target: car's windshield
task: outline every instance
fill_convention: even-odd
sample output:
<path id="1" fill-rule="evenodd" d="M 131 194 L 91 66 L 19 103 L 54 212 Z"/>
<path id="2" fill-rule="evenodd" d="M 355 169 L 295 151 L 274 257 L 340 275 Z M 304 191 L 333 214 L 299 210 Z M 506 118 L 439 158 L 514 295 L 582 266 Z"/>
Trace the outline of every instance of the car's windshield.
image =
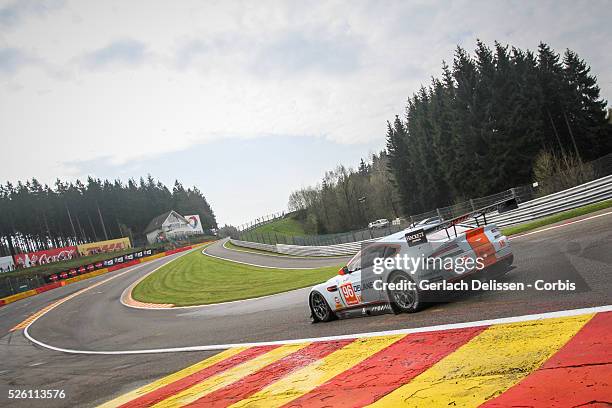
<path id="1" fill-rule="evenodd" d="M 354 272 L 361 269 L 361 252 L 360 250 L 347 264 L 347 268 L 349 272 Z"/>
<path id="2" fill-rule="evenodd" d="M 382 245 L 371 245 L 367 247 L 363 250 L 359 252 L 348 262 L 347 266 L 348 272 L 353 272 L 372 266 L 375 258 L 379 258 L 391 256 L 396 253 L 396 248 L 393 246 Z"/>

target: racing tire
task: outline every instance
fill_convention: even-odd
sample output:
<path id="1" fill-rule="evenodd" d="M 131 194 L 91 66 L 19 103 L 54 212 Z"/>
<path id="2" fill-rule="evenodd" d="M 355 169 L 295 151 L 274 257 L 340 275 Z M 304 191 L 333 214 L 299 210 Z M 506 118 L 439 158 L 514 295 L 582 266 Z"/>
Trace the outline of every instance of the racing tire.
<path id="1" fill-rule="evenodd" d="M 387 294 L 392 309 L 395 314 L 406 313 L 413 313 L 419 311 L 423 306 L 422 295 L 416 286 L 415 286 L 413 290 L 391 290 L 387 287 Z M 388 283 L 393 283 L 397 284 L 403 281 L 408 282 L 412 282 L 414 285 L 414 280 L 409 275 L 402 271 L 396 271 L 389 274 Z"/>
<path id="2" fill-rule="evenodd" d="M 314 323 L 321 322 L 328 322 L 335 319 L 336 317 L 335 313 L 331 309 L 328 304 L 323 295 L 318 292 L 312 292 L 309 297 L 309 304 L 311 312 L 311 316 Z"/>

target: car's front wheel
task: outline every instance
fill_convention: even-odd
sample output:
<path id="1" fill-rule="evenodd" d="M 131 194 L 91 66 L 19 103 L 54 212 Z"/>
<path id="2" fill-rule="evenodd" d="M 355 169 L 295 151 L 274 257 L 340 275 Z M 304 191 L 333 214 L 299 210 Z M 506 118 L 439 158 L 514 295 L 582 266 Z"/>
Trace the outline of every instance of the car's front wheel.
<path id="1" fill-rule="evenodd" d="M 312 292 L 310 296 L 309 301 L 311 312 L 312 318 L 314 322 L 327 322 L 333 320 L 335 316 L 324 297 L 318 292 Z"/>
<path id="2" fill-rule="evenodd" d="M 389 277 L 388 282 L 394 285 L 396 289 L 392 290 L 388 287 L 387 292 L 390 303 L 393 310 L 396 314 L 403 313 L 413 313 L 421 309 L 423 303 L 421 299 L 421 295 L 412 278 L 404 272 L 400 271 L 395 271 Z"/>

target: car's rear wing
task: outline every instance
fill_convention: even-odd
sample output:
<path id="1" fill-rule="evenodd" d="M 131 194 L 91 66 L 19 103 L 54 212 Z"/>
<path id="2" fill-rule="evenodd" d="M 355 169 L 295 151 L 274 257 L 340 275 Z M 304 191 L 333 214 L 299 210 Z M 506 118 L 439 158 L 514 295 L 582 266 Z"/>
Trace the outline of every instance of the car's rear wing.
<path id="1" fill-rule="evenodd" d="M 487 225 L 486 214 L 496 211 L 500 214 L 513 210 L 518 208 L 518 203 L 515 197 L 500 201 L 449 220 L 445 220 L 438 224 L 434 225 L 429 228 L 424 228 L 425 232 L 435 232 L 445 230 L 450 239 L 449 229 L 452 228 L 456 237 L 457 236 L 456 225 L 463 223 L 469 219 L 474 219 L 477 226 L 483 225 Z"/>

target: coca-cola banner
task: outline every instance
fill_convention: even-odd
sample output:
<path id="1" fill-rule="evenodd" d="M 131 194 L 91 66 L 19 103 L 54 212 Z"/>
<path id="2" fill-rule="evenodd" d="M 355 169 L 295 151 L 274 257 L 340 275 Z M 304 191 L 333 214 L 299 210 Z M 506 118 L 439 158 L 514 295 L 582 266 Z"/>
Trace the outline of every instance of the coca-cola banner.
<path id="1" fill-rule="evenodd" d="M 39 265 L 52 263 L 54 262 L 71 259 L 78 257 L 77 246 L 71 246 L 69 247 L 58 248 L 34 252 L 14 255 L 15 265 L 19 268 L 26 268 Z"/>

